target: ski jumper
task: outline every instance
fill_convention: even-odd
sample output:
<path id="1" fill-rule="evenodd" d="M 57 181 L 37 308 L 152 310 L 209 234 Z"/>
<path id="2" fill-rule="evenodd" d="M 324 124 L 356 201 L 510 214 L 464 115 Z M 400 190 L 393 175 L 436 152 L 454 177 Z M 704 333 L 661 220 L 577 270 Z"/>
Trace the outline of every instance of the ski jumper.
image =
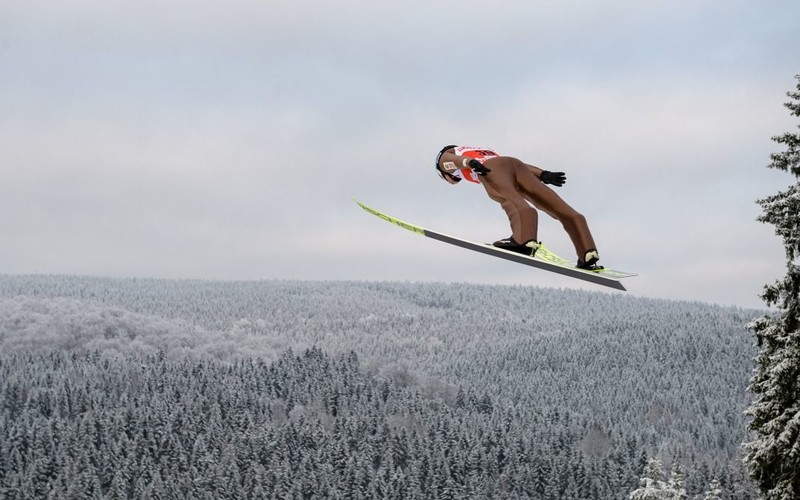
<path id="1" fill-rule="evenodd" d="M 582 259 L 586 252 L 596 247 L 585 217 L 570 206 L 552 189 L 543 183 L 534 172 L 534 168 L 513 157 L 502 156 L 489 148 L 459 146 L 454 149 L 454 154 L 476 159 L 486 166 L 491 172 L 484 176 L 479 176 L 469 168 L 459 169 L 457 176 L 469 181 L 482 184 L 490 198 L 499 203 L 508 216 L 514 240 L 522 244 L 533 240 L 538 242 L 538 214 L 536 209 L 542 210 L 560 222 L 571 239 L 579 259 Z"/>

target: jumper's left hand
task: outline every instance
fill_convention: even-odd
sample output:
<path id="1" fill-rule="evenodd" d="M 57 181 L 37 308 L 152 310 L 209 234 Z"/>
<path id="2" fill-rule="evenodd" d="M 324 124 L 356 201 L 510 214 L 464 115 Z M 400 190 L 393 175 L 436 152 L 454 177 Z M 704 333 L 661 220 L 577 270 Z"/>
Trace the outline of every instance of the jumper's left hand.
<path id="1" fill-rule="evenodd" d="M 476 173 L 479 175 L 484 176 L 491 172 L 491 170 L 485 167 L 481 162 L 476 159 L 471 159 L 468 163 L 469 167 Z"/>
<path id="2" fill-rule="evenodd" d="M 566 181 L 566 177 L 564 172 L 558 172 L 542 171 L 540 178 L 541 181 L 546 184 L 550 184 L 559 187 L 563 186 Z"/>

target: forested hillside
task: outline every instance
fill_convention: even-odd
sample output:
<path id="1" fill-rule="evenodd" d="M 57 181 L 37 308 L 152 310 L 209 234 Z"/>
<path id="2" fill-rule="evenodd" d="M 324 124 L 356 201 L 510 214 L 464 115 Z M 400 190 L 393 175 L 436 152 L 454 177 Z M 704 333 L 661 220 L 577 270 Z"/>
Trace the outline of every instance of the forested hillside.
<path id="1" fill-rule="evenodd" d="M 447 498 L 624 498 L 636 487 L 649 457 L 680 465 L 689 495 L 700 495 L 717 478 L 724 498 L 755 498 L 741 464 L 740 445 L 745 439 L 743 413 L 754 351 L 743 325 L 760 313 L 700 304 L 638 299 L 623 295 L 517 287 L 465 285 L 337 282 L 209 282 L 0 275 L 0 457 L 0 496 L 23 498 L 33 490 L 44 496 L 71 488 L 107 495 L 214 497 L 244 498 L 287 494 L 300 498 Z"/>

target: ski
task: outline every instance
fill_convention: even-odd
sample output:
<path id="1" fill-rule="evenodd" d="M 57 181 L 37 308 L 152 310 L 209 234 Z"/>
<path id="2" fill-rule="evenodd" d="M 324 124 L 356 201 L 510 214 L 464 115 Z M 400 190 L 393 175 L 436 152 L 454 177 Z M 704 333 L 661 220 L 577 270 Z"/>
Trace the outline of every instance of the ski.
<path id="1" fill-rule="evenodd" d="M 636 274 L 606 269 L 591 271 L 578 268 L 570 261 L 551 252 L 543 244 L 539 249 L 534 257 L 527 256 L 492 246 L 491 244 L 483 244 L 448 235 L 405 222 L 368 206 L 354 198 L 354 200 L 362 209 L 371 214 L 390 223 L 417 234 L 463 248 L 556 273 L 619 290 L 627 290 L 619 280 L 628 277 L 636 276 Z"/>

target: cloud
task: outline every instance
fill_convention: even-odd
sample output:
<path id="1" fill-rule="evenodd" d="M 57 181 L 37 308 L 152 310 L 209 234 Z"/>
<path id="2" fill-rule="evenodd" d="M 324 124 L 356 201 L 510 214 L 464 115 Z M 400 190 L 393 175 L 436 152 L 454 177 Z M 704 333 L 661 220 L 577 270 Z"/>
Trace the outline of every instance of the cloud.
<path id="1" fill-rule="evenodd" d="M 514 1 L 491 7 L 477 1 L 379 3 L 351 0 L 336 3 L 239 0 L 198 5 L 187 0 L 106 2 L 83 0 L 64 5 L 38 1 L 7 3 L 0 7 L 0 67 L 12 69 L 0 72 L 0 227 L 7 236 L 0 249 L 5 272 L 72 272 L 92 274 L 230 278 L 256 277 L 465 280 L 573 286 L 569 281 L 523 273 L 511 264 L 494 262 L 406 234 L 364 214 L 349 199 L 354 195 L 400 218 L 484 242 L 508 235 L 503 213 L 475 186 L 452 187 L 438 181 L 431 166 L 435 152 L 448 142 L 482 143 L 550 169 L 567 171 L 569 182 L 559 193 L 588 217 L 609 264 L 643 272 L 641 293 L 669 296 L 693 293 L 644 276 L 665 276 L 685 262 L 688 246 L 701 248 L 687 268 L 717 269 L 700 296 L 724 302 L 735 279 L 714 262 L 758 268 L 751 255 L 773 256 L 777 245 L 756 221 L 754 199 L 783 188 L 788 179 L 762 168 L 774 146 L 768 138 L 796 126 L 781 106 L 797 68 L 796 4 L 779 2 L 772 10 L 746 2 L 584 2 L 580 5 Z M 573 252 L 557 222 L 542 220 L 542 233 L 549 245 L 568 257 Z"/>

